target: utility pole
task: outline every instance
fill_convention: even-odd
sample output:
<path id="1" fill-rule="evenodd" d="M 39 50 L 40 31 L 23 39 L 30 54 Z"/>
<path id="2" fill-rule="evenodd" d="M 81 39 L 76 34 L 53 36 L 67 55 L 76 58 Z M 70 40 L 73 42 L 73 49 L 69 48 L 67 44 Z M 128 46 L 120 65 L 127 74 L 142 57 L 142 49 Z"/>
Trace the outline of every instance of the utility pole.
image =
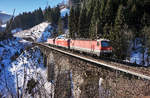
<path id="1" fill-rule="evenodd" d="M 98 28 L 98 24 L 96 20 L 96 35 L 95 36 L 97 40 Z"/>

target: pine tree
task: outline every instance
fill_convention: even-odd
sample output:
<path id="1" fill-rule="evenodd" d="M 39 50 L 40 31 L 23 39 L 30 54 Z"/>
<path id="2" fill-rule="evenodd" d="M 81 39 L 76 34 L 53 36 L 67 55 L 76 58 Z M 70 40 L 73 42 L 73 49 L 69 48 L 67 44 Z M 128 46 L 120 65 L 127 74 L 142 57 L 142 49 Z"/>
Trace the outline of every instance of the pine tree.
<path id="1" fill-rule="evenodd" d="M 67 28 L 68 28 L 68 14 L 66 13 L 65 17 L 63 19 L 64 23 L 64 27 Z"/>
<path id="2" fill-rule="evenodd" d="M 99 12 L 100 5 L 100 1 L 98 1 L 100 0 L 96 1 L 96 7 L 95 5 L 94 9 L 91 20 L 90 24 L 91 22 L 90 26 L 90 30 L 89 34 L 91 39 L 97 39 L 97 38 L 102 32 L 102 27 L 99 15 L 100 15 L 100 10 Z"/>
<path id="3" fill-rule="evenodd" d="M 45 9 L 44 16 L 45 20 L 47 20 L 52 23 L 52 25 L 56 26 L 58 23 L 60 15 L 60 11 L 59 6 L 52 8 L 49 6 L 49 7 Z"/>
<path id="4" fill-rule="evenodd" d="M 73 22 L 74 28 L 75 37 L 80 37 L 77 35 L 81 35 L 78 33 L 81 33 L 77 31 L 79 31 L 79 23 L 80 13 L 80 9 L 78 5 L 75 9 Z"/>
<path id="5" fill-rule="evenodd" d="M 114 18 L 115 14 L 113 8 L 114 10 L 113 4 L 113 0 L 107 0 L 107 2 L 104 12 L 104 24 L 108 23 L 106 24 L 109 25 L 110 25 L 115 22 L 112 21 L 116 20 Z"/>
<path id="6" fill-rule="evenodd" d="M 57 7 L 53 9 L 52 20 L 52 24 L 56 24 L 57 26 L 58 22 L 60 15 L 60 10 L 58 5 Z"/>
<path id="7" fill-rule="evenodd" d="M 147 48 L 147 61 L 149 66 L 149 62 L 150 50 L 150 26 L 146 26 L 145 24 L 145 26 L 142 30 L 142 36 L 141 34 L 143 46 L 142 44 L 143 47 L 143 50 L 146 48 Z M 144 55 L 145 51 L 143 51 L 143 61 L 144 61 Z"/>
<path id="8" fill-rule="evenodd" d="M 100 10 L 99 8 L 100 14 L 99 14 L 101 25 L 102 23 L 102 27 L 104 24 L 104 15 L 105 13 L 104 12 L 106 4 L 106 0 L 100 0 Z"/>
<path id="9" fill-rule="evenodd" d="M 70 38 L 75 38 L 74 25 L 73 24 L 74 20 L 73 22 L 74 18 L 74 9 L 72 7 L 70 11 L 69 21 L 68 28 L 69 26 L 69 31 L 70 33 L 69 34 Z"/>
<path id="10" fill-rule="evenodd" d="M 110 36 L 112 43 L 113 48 L 114 46 L 114 52 L 116 57 L 120 59 L 124 59 L 126 57 L 127 49 L 127 42 L 126 38 L 127 38 L 125 34 L 123 29 L 124 27 L 124 18 L 123 9 L 123 5 L 120 5 L 118 9 L 117 16 L 115 20 L 115 25 L 113 30 L 111 31 Z"/>
<path id="11" fill-rule="evenodd" d="M 52 10 L 50 6 L 48 6 L 45 10 L 44 16 L 45 20 L 49 21 L 47 22 L 52 22 Z"/>
<path id="12" fill-rule="evenodd" d="M 142 26 L 144 28 L 140 31 L 143 33 L 140 34 L 142 46 L 142 51 L 141 51 L 143 55 L 143 62 L 142 60 L 143 63 L 141 64 L 145 64 L 144 58 L 145 60 L 145 54 L 144 56 L 145 52 L 145 48 L 149 48 L 147 49 L 147 53 L 148 57 L 147 55 L 147 60 L 149 60 L 150 52 L 150 25 L 149 27 L 147 16 L 148 18 L 148 14 L 144 12 L 143 18 L 141 20 Z M 149 61 L 148 62 L 149 64 Z"/>
<path id="13" fill-rule="evenodd" d="M 86 15 L 87 9 L 86 10 L 85 5 L 81 10 L 79 20 L 79 25 L 78 36 L 81 38 L 88 38 L 89 36 L 88 31 L 88 29 L 87 26 L 88 28 L 87 21 L 88 23 Z"/>
<path id="14" fill-rule="evenodd" d="M 141 23 L 142 27 L 149 26 L 150 26 L 150 22 L 149 17 L 150 19 L 150 14 L 149 14 L 145 12 L 144 11 L 143 17 L 141 19 Z"/>
<path id="15" fill-rule="evenodd" d="M 62 20 L 60 16 L 58 23 L 58 35 L 60 35 L 64 33 L 63 29 L 64 27 L 63 21 Z"/>
<path id="16" fill-rule="evenodd" d="M 43 22 L 44 21 L 44 17 L 43 12 L 41 8 L 39 8 L 38 11 L 38 15 L 39 23 Z"/>
<path id="17" fill-rule="evenodd" d="M 103 28 L 103 31 L 105 35 L 109 34 L 109 33 L 111 29 L 111 25 L 109 23 L 109 26 L 107 22 Z"/>
<path id="18" fill-rule="evenodd" d="M 86 14 L 87 20 L 90 22 L 87 22 L 87 28 L 89 28 L 89 31 L 88 31 L 90 35 L 90 26 L 93 14 L 93 12 L 96 4 L 97 5 L 98 5 L 96 0 L 88 0 L 90 1 L 86 1 L 88 2 L 87 5 L 87 16 Z M 99 0 L 98 1 L 99 3 Z"/>

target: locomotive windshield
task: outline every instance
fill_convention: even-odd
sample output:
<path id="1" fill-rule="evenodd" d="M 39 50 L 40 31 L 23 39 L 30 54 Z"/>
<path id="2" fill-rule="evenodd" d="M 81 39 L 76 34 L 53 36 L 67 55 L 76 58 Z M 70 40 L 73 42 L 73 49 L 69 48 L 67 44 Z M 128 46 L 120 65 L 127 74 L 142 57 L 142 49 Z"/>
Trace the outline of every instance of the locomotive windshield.
<path id="1" fill-rule="evenodd" d="M 110 45 L 109 41 L 101 41 L 101 46 L 104 47 L 109 47 Z"/>

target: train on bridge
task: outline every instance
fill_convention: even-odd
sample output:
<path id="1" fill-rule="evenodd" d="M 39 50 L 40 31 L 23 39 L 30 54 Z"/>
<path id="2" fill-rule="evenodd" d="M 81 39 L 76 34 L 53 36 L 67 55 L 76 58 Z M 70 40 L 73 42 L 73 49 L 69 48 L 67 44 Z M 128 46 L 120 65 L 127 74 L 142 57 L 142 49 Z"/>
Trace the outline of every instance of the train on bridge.
<path id="1" fill-rule="evenodd" d="M 82 53 L 85 52 L 83 53 L 88 53 L 94 55 L 100 56 L 105 55 L 111 55 L 112 53 L 112 46 L 110 45 L 110 41 L 106 39 L 92 40 L 83 40 L 79 39 L 79 40 L 68 39 L 62 38 L 64 39 L 60 38 L 62 39 L 58 38 L 50 38 L 47 40 L 47 44 L 48 44 L 61 47 L 74 50 L 78 51 Z"/>

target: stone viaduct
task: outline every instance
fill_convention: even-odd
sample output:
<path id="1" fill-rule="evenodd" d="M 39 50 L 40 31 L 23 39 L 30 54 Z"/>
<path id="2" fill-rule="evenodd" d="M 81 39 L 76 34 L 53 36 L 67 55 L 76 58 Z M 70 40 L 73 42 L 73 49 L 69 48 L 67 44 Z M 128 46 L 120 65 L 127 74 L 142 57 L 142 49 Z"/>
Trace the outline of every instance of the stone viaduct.
<path id="1" fill-rule="evenodd" d="M 47 76 L 48 81 L 51 81 L 54 85 L 54 98 L 142 98 L 144 96 L 149 96 L 150 94 L 150 81 L 145 79 L 144 79 L 119 71 L 106 67 L 88 62 L 75 57 L 70 56 L 65 54 L 43 46 L 39 46 L 39 47 L 43 54 L 44 58 L 44 64 L 46 64 L 48 77 Z"/>

